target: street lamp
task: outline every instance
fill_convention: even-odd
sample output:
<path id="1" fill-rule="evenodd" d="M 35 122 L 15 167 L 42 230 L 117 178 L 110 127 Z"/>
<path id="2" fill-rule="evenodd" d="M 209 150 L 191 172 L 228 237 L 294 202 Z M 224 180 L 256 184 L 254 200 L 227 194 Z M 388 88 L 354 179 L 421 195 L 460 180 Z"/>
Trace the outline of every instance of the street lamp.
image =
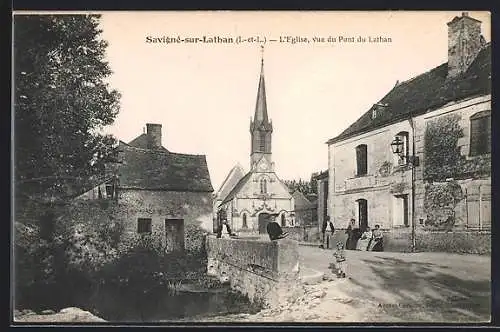
<path id="1" fill-rule="evenodd" d="M 411 220 L 412 221 L 411 225 L 412 229 L 411 230 L 412 252 L 414 252 L 416 248 L 415 221 L 415 167 L 419 165 L 419 160 L 418 156 L 406 154 L 407 150 L 405 152 L 405 143 L 399 136 L 395 136 L 394 140 L 390 144 L 392 152 L 400 157 L 406 164 L 411 170 L 411 194 L 412 204 L 411 209 L 412 213 Z M 410 117 L 409 121 L 412 129 L 413 139 L 412 138 L 413 148 L 412 150 L 414 154 L 415 148 L 415 132 L 413 120 Z"/>
<path id="2" fill-rule="evenodd" d="M 418 156 L 410 155 L 405 154 L 404 147 L 405 149 L 404 142 L 399 136 L 396 136 L 390 145 L 391 145 L 392 152 L 397 155 L 405 161 L 408 165 L 413 166 L 418 166 L 419 164 L 419 160 Z"/>

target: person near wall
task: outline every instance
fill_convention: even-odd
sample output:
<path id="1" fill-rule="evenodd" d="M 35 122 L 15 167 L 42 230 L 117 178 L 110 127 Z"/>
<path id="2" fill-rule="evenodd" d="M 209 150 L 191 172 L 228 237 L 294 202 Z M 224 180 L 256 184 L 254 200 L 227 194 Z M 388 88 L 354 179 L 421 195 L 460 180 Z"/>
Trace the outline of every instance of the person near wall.
<path id="1" fill-rule="evenodd" d="M 326 238 L 327 220 L 325 220 L 322 225 L 321 234 L 322 232 L 322 240 L 320 245 L 321 246 L 319 247 L 323 249 L 328 248 L 328 239 Z M 325 244 L 325 240 L 327 241 Z"/>
<path id="2" fill-rule="evenodd" d="M 237 235 L 233 233 L 227 221 L 227 219 L 223 219 L 217 231 L 217 238 L 222 238 L 223 236 L 224 227 L 226 230 L 226 234 L 227 234 L 231 237 L 236 236 Z"/>
<path id="3" fill-rule="evenodd" d="M 369 247 L 368 251 L 383 251 L 383 234 L 380 228 L 380 225 L 376 224 L 378 225 L 375 225 L 375 228 L 372 233 L 372 240 Z"/>
<path id="4" fill-rule="evenodd" d="M 357 243 L 356 250 L 367 251 L 373 237 L 370 227 L 366 227 L 366 229 L 364 233 L 361 236 Z"/>
<path id="5" fill-rule="evenodd" d="M 347 238 L 346 242 L 345 247 L 347 250 L 355 250 L 356 248 L 356 241 L 354 229 L 355 225 L 355 220 L 356 219 L 352 218 L 349 223 L 347 228 L 345 232 L 347 234 Z"/>
<path id="6" fill-rule="evenodd" d="M 283 231 L 280 225 L 275 221 L 276 217 L 276 215 L 271 215 L 271 219 L 269 223 L 267 224 L 266 229 L 268 234 L 271 241 L 280 239 L 284 238 L 288 236 L 288 233 Z"/>

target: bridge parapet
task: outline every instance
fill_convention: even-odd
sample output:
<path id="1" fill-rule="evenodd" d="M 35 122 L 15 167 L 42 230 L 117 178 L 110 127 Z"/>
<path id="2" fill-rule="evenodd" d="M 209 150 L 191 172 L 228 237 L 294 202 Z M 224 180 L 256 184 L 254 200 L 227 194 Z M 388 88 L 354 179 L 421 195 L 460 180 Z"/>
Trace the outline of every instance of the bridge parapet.
<path id="1" fill-rule="evenodd" d="M 207 273 L 218 278 L 223 281 L 229 282 L 232 288 L 248 296 L 251 301 L 258 301 L 268 306 L 276 305 L 286 300 L 291 296 L 296 296 L 299 282 L 299 261 L 298 242 L 290 239 L 284 239 L 276 241 L 263 240 L 231 239 L 217 238 L 213 236 L 209 236 L 206 243 L 208 259 Z"/>

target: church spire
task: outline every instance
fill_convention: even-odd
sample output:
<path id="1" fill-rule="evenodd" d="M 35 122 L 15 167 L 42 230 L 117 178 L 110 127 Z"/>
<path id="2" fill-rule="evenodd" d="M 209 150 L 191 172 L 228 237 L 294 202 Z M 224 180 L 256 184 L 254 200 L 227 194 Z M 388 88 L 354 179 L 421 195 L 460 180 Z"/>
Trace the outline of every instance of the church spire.
<path id="1" fill-rule="evenodd" d="M 261 46 L 261 68 L 255 110 L 253 121 L 250 122 L 251 144 L 251 169 L 255 168 L 257 162 L 264 156 L 267 160 L 270 165 L 271 163 L 271 144 L 273 128 L 271 122 L 269 121 L 267 109 L 265 85 L 264 72 L 263 46 Z"/>
<path id="2" fill-rule="evenodd" d="M 255 110 L 254 119 L 253 118 L 254 123 L 259 125 L 263 123 L 267 125 L 269 123 L 267 110 L 266 95 L 265 87 L 264 70 L 264 59 L 263 55 L 265 47 L 261 46 L 261 68 L 259 82 L 257 97 Z"/>

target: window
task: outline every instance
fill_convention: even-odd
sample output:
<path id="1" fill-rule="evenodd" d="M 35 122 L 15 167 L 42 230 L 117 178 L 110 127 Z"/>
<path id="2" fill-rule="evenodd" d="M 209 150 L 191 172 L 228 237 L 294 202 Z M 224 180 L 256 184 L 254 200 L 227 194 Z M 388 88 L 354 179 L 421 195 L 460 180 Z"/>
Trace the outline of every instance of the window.
<path id="1" fill-rule="evenodd" d="M 263 194 L 267 193 L 267 180 L 264 178 L 263 177 L 260 181 L 260 193 Z"/>
<path id="2" fill-rule="evenodd" d="M 140 234 L 146 234 L 151 233 L 152 229 L 151 226 L 152 222 L 151 218 L 138 218 L 138 225 L 137 232 Z"/>
<path id="3" fill-rule="evenodd" d="M 356 151 L 357 171 L 357 176 L 366 175 L 367 173 L 367 144 L 363 144 L 356 147 Z"/>
<path id="4" fill-rule="evenodd" d="M 246 228 L 244 229 L 248 228 L 247 221 L 247 215 L 245 214 L 243 214 L 242 219 L 242 228 Z"/>
<path id="5" fill-rule="evenodd" d="M 474 156 L 491 153 L 491 110 L 476 113 L 470 117 L 471 126 L 470 127 L 470 151 L 469 155 Z"/>
<path id="6" fill-rule="evenodd" d="M 284 212 L 281 216 L 281 226 L 284 227 L 286 226 L 286 222 L 285 215 Z"/>
<path id="7" fill-rule="evenodd" d="M 106 197 L 109 198 L 113 198 L 114 194 L 113 196 L 114 190 L 114 186 L 111 184 L 106 184 Z"/>
<path id="8" fill-rule="evenodd" d="M 375 119 L 377 116 L 377 110 L 375 107 L 372 111 L 372 119 Z"/>
<path id="9" fill-rule="evenodd" d="M 260 144 L 259 149 L 261 152 L 265 152 L 266 135 L 266 133 L 265 132 L 261 132 L 260 135 L 260 142 L 259 142 Z"/>
<path id="10" fill-rule="evenodd" d="M 409 149 L 409 133 L 405 131 L 404 132 L 400 132 L 395 136 L 395 140 L 397 138 L 403 143 L 402 154 L 398 155 L 399 154 L 393 154 L 395 161 L 394 159 L 395 164 L 400 165 L 405 165 L 408 163 Z"/>

